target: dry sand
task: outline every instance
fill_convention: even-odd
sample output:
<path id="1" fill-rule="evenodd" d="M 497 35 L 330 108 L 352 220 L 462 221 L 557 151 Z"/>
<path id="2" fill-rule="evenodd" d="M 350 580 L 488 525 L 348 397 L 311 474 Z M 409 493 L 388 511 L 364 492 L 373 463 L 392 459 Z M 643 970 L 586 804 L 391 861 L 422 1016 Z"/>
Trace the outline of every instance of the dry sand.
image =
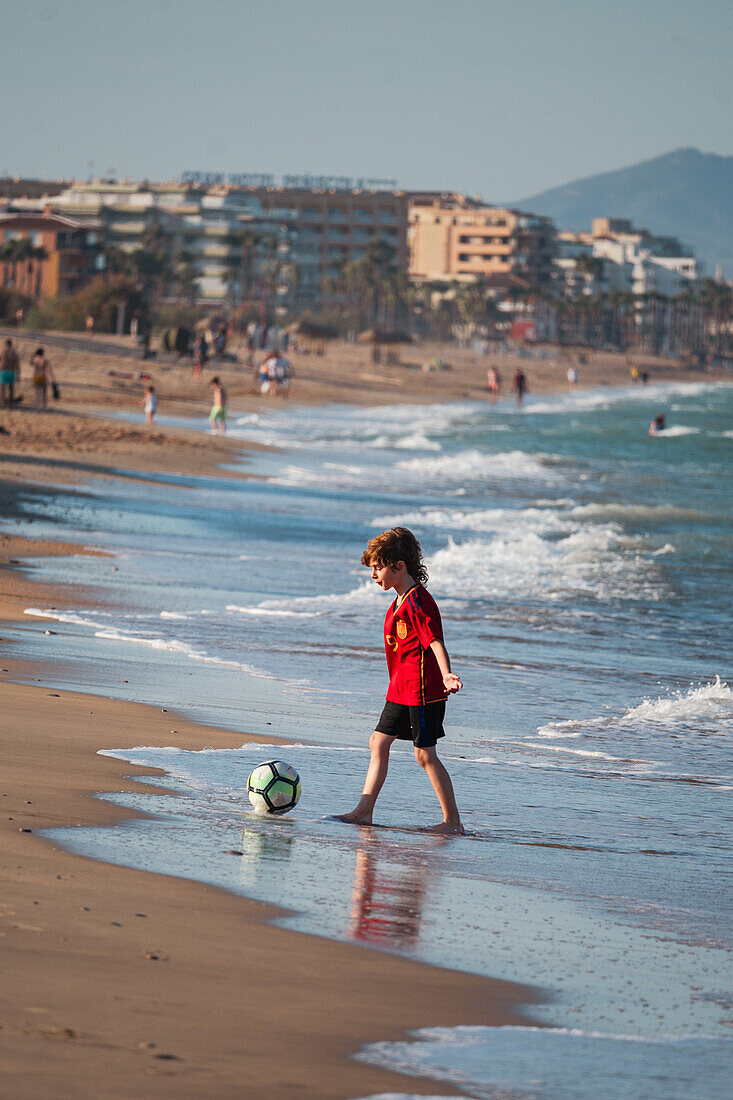
<path id="1" fill-rule="evenodd" d="M 114 822 L 122 811 L 92 797 L 93 792 L 143 789 L 125 776 L 159 774 L 96 755 L 114 729 L 114 745 L 159 744 L 232 747 L 247 736 L 203 727 L 153 708 L 43 688 L 44 668 L 29 668 L 3 657 L 0 817 L 0 970 L 1 1095 L 11 1100 L 101 1097 L 342 1098 L 386 1091 L 434 1092 L 436 1087 L 360 1064 L 349 1057 L 367 1042 L 403 1037 L 406 1030 L 436 1025 L 521 1023 L 520 1004 L 537 998 L 530 990 L 272 927 L 266 923 L 273 909 L 207 886 L 102 864 L 64 852 L 36 834 L 45 827 Z M 23 362 L 22 407 L 0 413 L 0 507 L 5 516 L 32 513 L 35 496 L 80 491 L 56 486 L 129 471 L 213 473 L 242 453 L 242 444 L 167 428 L 122 423 L 103 416 L 111 409 L 137 410 L 148 373 L 159 394 L 161 413 L 186 416 L 207 414 L 210 386 L 168 355 L 143 364 L 113 339 L 46 335 L 43 340 L 63 393 L 60 405 L 45 414 L 29 411 L 28 359 L 40 338 L 13 332 Z M 338 401 L 365 404 L 483 398 L 488 359 L 437 346 L 403 351 L 404 365 L 384 367 L 370 363 L 370 349 L 340 344 L 323 356 L 292 356 L 295 372 L 291 399 L 307 403 Z M 7 534 L 0 536 L 0 620 L 18 620 L 28 604 L 83 602 L 79 591 L 38 586 L 19 558 L 90 551 L 67 544 L 34 542 Z M 249 368 L 215 364 L 229 388 L 231 411 L 272 408 L 279 402 L 258 396 Z M 581 371 L 582 385 L 627 384 L 629 367 L 622 356 L 596 355 Z M 566 388 L 567 360 L 521 361 L 533 393 Z M 701 372 L 661 362 L 651 366 L 653 379 L 700 380 Z M 427 373 L 420 368 L 438 354 L 454 369 Z M 520 361 L 504 359 L 499 364 L 506 381 Z"/>

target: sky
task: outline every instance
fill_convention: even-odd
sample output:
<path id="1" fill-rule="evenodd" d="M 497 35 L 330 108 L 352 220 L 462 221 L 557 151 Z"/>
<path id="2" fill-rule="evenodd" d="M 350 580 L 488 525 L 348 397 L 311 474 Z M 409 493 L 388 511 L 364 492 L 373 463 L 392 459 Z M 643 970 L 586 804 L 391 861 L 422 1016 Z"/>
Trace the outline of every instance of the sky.
<path id="1" fill-rule="evenodd" d="M 496 202 L 512 202 L 575 179 L 619 168 L 686 146 L 724 155 L 733 155 L 733 2 L 726 0 L 262 0 L 3 0 L 0 78 L 0 174 L 48 178 L 106 176 L 156 180 L 176 178 L 185 170 L 329 175 L 397 179 L 401 188 L 452 189 Z"/>

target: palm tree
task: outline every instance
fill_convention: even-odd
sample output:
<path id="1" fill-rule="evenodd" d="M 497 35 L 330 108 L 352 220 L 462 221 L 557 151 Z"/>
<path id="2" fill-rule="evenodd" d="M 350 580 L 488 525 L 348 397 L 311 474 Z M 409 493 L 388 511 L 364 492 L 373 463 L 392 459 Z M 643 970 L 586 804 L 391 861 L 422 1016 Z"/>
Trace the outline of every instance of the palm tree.
<path id="1" fill-rule="evenodd" d="M 31 261 L 31 275 L 33 275 L 32 261 L 35 261 L 35 278 L 32 282 L 32 296 L 38 301 L 41 296 L 41 283 L 43 264 L 49 257 L 47 250 L 42 246 L 36 246 L 33 250 Z"/>
<path id="2" fill-rule="evenodd" d="M 191 254 L 182 249 L 174 258 L 172 272 L 174 283 L 178 296 L 185 299 L 189 305 L 194 305 L 198 291 L 197 274 L 196 268 L 191 261 Z"/>
<path id="3" fill-rule="evenodd" d="M 16 241 L 16 274 L 17 272 L 17 265 L 20 265 L 19 282 L 16 289 L 21 293 L 27 293 L 27 284 L 29 277 L 29 267 L 32 275 L 32 262 L 34 251 L 34 246 L 32 240 L 27 237 L 22 237 Z"/>
<path id="4" fill-rule="evenodd" d="M 114 245 L 108 245 L 105 249 L 105 277 L 117 274 L 133 277 L 138 273 L 131 253 Z"/>
<path id="5" fill-rule="evenodd" d="M 729 341 L 723 339 L 723 333 L 729 338 L 729 326 L 733 296 L 730 288 L 725 284 L 716 282 L 714 279 L 706 278 L 701 285 L 699 292 L 699 301 L 702 313 L 703 337 L 705 348 L 716 354 L 723 350 L 723 345 Z"/>
<path id="6" fill-rule="evenodd" d="M 17 272 L 17 266 L 23 250 L 22 238 L 12 238 L 5 241 L 0 249 L 0 257 L 5 268 L 5 277 L 4 282 L 6 286 L 16 288 Z M 8 279 L 8 272 L 10 276 Z"/>
<path id="7" fill-rule="evenodd" d="M 249 230 L 239 230 L 236 235 L 236 239 L 241 250 L 241 258 L 240 265 L 242 276 L 241 281 L 243 298 L 246 298 L 251 288 L 253 264 L 256 249 L 262 239 L 261 235 Z"/>

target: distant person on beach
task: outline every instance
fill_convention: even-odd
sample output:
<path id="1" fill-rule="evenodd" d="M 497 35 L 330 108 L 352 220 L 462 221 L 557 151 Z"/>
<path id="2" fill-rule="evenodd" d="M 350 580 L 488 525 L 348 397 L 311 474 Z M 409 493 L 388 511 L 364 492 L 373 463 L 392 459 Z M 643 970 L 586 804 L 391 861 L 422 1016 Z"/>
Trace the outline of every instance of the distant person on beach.
<path id="1" fill-rule="evenodd" d="M 645 369 L 640 372 L 640 377 L 643 385 L 647 385 L 649 381 L 650 376 L 648 370 Z"/>
<path id="2" fill-rule="evenodd" d="M 223 434 L 226 432 L 226 410 L 227 396 L 225 388 L 217 375 L 210 382 L 213 389 L 213 402 L 209 417 L 212 432 Z"/>
<path id="3" fill-rule="evenodd" d="M 201 374 L 202 369 L 205 368 L 209 358 L 208 351 L 208 346 L 205 334 L 202 333 L 194 348 L 193 365 L 193 374 L 197 379 Z"/>
<path id="4" fill-rule="evenodd" d="M 259 365 L 257 379 L 258 377 L 259 390 L 262 395 L 272 394 L 274 391 L 274 361 L 277 354 L 273 351 L 269 351 Z"/>
<path id="5" fill-rule="evenodd" d="M 501 377 L 499 371 L 495 366 L 491 366 L 488 371 L 487 376 L 487 388 L 490 393 L 492 402 L 495 403 L 499 396 L 501 384 Z"/>
<path id="6" fill-rule="evenodd" d="M 222 359 L 225 357 L 227 345 L 227 329 L 225 324 L 221 324 L 218 329 L 215 337 L 214 338 L 214 346 L 216 357 Z"/>
<path id="7" fill-rule="evenodd" d="M 637 384 L 639 380 L 639 368 L 635 365 L 631 365 L 630 370 L 630 375 L 632 384 Z"/>
<path id="8" fill-rule="evenodd" d="M 150 425 L 154 424 L 157 411 L 157 396 L 153 385 L 148 385 L 144 396 L 141 403 L 144 409 L 146 424 Z"/>
<path id="9" fill-rule="evenodd" d="M 92 314 L 88 314 L 86 318 L 86 330 L 88 335 L 92 335 L 94 328 L 94 318 Z"/>
<path id="10" fill-rule="evenodd" d="M 577 387 L 579 380 L 579 372 L 577 367 L 572 366 L 567 369 L 567 379 L 569 384 L 571 388 Z"/>
<path id="11" fill-rule="evenodd" d="M 528 391 L 526 376 L 522 370 L 518 368 L 515 373 L 513 380 L 512 392 L 515 392 L 517 406 L 521 406 L 525 395 Z"/>
<path id="12" fill-rule="evenodd" d="M 0 357 L 0 393 L 2 400 L 2 407 L 7 408 L 12 408 L 15 402 L 14 388 L 19 378 L 19 359 L 13 347 L 11 339 L 7 339 L 5 346 Z"/>
<path id="13" fill-rule="evenodd" d="M 34 389 L 34 409 L 46 409 L 49 383 L 55 384 L 55 377 L 51 366 L 45 355 L 43 347 L 38 347 L 31 360 L 32 372 L 32 378 Z"/>
<path id="14" fill-rule="evenodd" d="M 372 579 L 386 592 L 394 589 L 396 597 L 387 610 L 384 626 L 384 636 L 389 682 L 384 708 L 370 740 L 370 761 L 361 798 L 352 812 L 336 816 L 338 820 L 359 825 L 370 825 L 376 801 L 387 775 L 390 749 L 396 739 L 413 741 L 415 760 L 426 771 L 440 804 L 444 820 L 429 831 L 448 834 L 463 834 L 463 830 L 450 777 L 436 753 L 437 740 L 444 735 L 443 720 L 447 696 L 462 689 L 462 680 L 451 671 L 449 656 L 444 644 L 440 611 L 424 585 L 428 579 L 419 542 L 407 528 L 397 527 L 371 538 L 360 561 L 371 570 Z"/>
<path id="15" fill-rule="evenodd" d="M 652 436 L 657 435 L 664 431 L 666 426 L 666 422 L 664 413 L 659 413 L 651 422 L 649 428 L 649 435 Z"/>
<path id="16" fill-rule="evenodd" d="M 271 382 L 271 395 L 275 396 L 279 395 L 283 397 L 287 397 L 289 393 L 291 371 L 289 362 L 282 353 L 276 352 L 274 359 L 270 360 Z"/>

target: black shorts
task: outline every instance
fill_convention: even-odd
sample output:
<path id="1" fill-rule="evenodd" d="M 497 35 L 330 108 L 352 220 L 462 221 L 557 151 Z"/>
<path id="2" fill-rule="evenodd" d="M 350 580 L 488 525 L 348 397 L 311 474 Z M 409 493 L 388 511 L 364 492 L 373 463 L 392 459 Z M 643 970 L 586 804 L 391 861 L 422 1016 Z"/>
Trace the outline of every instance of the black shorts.
<path id="1" fill-rule="evenodd" d="M 403 740 L 412 740 L 415 746 L 425 748 L 435 746 L 437 739 L 444 736 L 443 721 L 445 710 L 445 701 L 439 701 L 420 706 L 410 706 L 386 701 L 378 722 L 375 728 L 377 732 Z"/>

